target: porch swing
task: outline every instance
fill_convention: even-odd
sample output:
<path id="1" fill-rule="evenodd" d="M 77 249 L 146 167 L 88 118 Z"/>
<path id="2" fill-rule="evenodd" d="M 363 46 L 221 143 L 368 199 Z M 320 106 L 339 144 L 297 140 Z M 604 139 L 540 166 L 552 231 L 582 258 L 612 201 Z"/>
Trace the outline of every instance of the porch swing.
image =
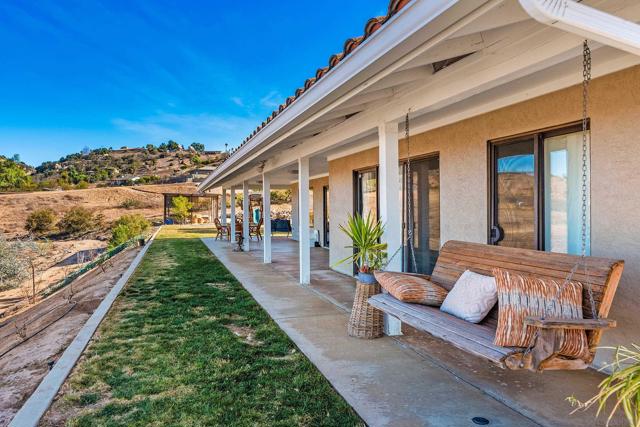
<path id="1" fill-rule="evenodd" d="M 478 324 L 468 322 L 441 311 L 438 308 L 402 302 L 387 294 L 375 295 L 368 300 L 371 305 L 413 327 L 444 340 L 463 351 L 481 357 L 507 369 L 527 369 L 532 371 L 585 369 L 593 361 L 603 330 L 616 327 L 616 321 L 607 318 L 624 266 L 624 261 L 587 256 L 588 138 L 588 87 L 591 77 L 591 60 L 589 47 L 586 39 L 583 45 L 582 144 L 581 255 L 572 255 L 457 241 L 447 241 L 442 247 L 431 276 L 422 276 L 450 291 L 459 277 L 468 270 L 491 277 L 493 268 L 503 268 L 515 273 L 562 282 L 553 300 L 557 301 L 563 289 L 574 280 L 583 284 L 582 319 L 549 318 L 549 304 L 543 308 L 544 316 L 526 318 L 524 324 L 536 329 L 532 344 L 525 348 L 503 347 L 493 344 L 498 320 L 498 304 L 494 307 L 484 320 Z M 584 330 L 587 336 L 589 352 L 580 358 L 564 357 L 560 352 L 566 330 Z M 416 266 L 415 254 L 413 248 L 413 226 L 409 224 L 404 245 L 408 248 L 409 256 L 408 262 Z M 411 175 L 411 163 L 409 149 L 409 114 L 407 113 L 405 123 L 405 134 L 407 146 L 407 175 Z M 408 215 L 412 219 L 412 202 L 407 201 Z M 399 248 L 390 259 L 397 255 Z"/>

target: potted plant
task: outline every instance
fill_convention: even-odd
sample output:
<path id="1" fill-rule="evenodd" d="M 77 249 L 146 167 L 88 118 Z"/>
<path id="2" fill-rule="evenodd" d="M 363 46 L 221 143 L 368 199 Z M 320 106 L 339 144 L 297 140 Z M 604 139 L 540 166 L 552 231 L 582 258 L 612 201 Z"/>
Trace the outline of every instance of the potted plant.
<path id="1" fill-rule="evenodd" d="M 385 262 L 387 245 L 380 242 L 385 226 L 380 222 L 373 219 L 370 213 L 364 218 L 358 214 L 349 217 L 346 226 L 340 225 L 339 229 L 351 239 L 352 244 L 345 247 L 353 250 L 353 254 L 339 261 L 338 263 L 353 262 L 358 268 L 356 293 L 348 326 L 348 335 L 360 338 L 376 338 L 383 335 L 383 314 L 368 303 L 368 297 L 380 293 L 380 286 L 375 279 L 373 272 L 382 268 Z"/>
<path id="2" fill-rule="evenodd" d="M 602 369 L 612 368 L 612 373 L 599 384 L 599 392 L 586 402 L 582 402 L 572 396 L 568 398 L 573 406 L 577 406 L 576 410 L 585 410 L 597 404 L 597 412 L 596 417 L 607 407 L 607 403 L 611 398 L 613 402 L 606 425 L 609 425 L 616 412 L 623 411 L 630 427 L 640 427 L 640 346 L 632 343 L 632 348 L 621 346 L 610 348 L 615 350 L 614 361 Z"/>
<path id="3" fill-rule="evenodd" d="M 360 214 L 356 213 L 355 215 L 349 215 L 346 226 L 342 225 L 339 226 L 340 230 L 346 234 L 351 240 L 353 244 L 344 247 L 353 250 L 353 254 L 337 262 L 338 265 L 347 262 L 352 262 L 357 266 L 358 272 L 358 280 L 364 283 L 369 284 L 375 283 L 373 272 L 380 269 L 384 264 L 387 255 L 386 251 L 387 247 L 387 243 L 379 243 L 384 231 L 384 225 L 380 222 L 373 219 L 370 212 L 364 219 Z"/>

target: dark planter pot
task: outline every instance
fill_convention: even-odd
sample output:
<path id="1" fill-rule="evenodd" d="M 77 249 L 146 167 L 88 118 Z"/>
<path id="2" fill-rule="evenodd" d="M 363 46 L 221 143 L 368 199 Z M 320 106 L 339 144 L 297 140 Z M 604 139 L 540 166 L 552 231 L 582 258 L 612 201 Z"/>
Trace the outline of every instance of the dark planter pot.
<path id="1" fill-rule="evenodd" d="M 367 284 L 372 285 L 377 283 L 375 277 L 372 273 L 368 273 L 358 272 L 357 276 L 357 280 L 364 284 Z"/>

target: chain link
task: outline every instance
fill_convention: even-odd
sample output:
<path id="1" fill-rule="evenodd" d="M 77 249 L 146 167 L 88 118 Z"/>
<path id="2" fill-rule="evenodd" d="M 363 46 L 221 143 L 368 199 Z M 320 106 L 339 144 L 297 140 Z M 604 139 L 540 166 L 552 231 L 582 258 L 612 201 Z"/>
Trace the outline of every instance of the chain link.
<path id="1" fill-rule="evenodd" d="M 405 116 L 405 138 L 407 146 L 407 175 L 406 180 L 407 196 L 406 201 L 407 199 L 407 246 L 408 246 L 413 266 L 413 271 L 409 265 L 408 270 L 414 272 L 417 270 L 417 266 L 413 241 L 414 235 L 413 197 L 413 178 L 411 169 L 410 150 L 410 138 L 409 117 L 410 109 Z"/>
<path id="2" fill-rule="evenodd" d="M 591 80 L 591 52 L 586 39 L 583 43 L 583 59 L 582 104 L 582 133 L 581 204 L 581 260 L 575 264 L 557 291 L 555 299 L 548 301 L 544 308 L 544 317 L 546 317 L 551 307 L 558 300 L 563 289 L 572 281 L 573 278 L 581 263 L 584 267 L 584 273 L 592 315 L 594 319 L 598 319 L 598 315 L 592 288 L 589 278 L 586 259 L 587 254 L 588 208 L 588 186 L 589 158 L 588 154 L 589 148 L 589 122 L 588 115 L 589 93 L 589 84 Z M 539 335 L 539 329 L 537 329 L 531 344 L 524 350 L 521 365 L 522 367 L 524 363 L 524 357 L 528 355 L 532 349 Z"/>
<path id="3" fill-rule="evenodd" d="M 582 134 L 582 216 L 581 241 L 581 254 L 584 266 L 584 273 L 586 278 L 588 292 L 593 319 L 598 319 L 598 317 L 591 283 L 588 279 L 588 274 L 586 262 L 587 248 L 588 200 L 588 172 L 589 174 L 588 141 L 589 134 L 588 123 L 589 84 L 591 80 L 591 53 L 587 39 L 583 44 L 583 87 Z"/>

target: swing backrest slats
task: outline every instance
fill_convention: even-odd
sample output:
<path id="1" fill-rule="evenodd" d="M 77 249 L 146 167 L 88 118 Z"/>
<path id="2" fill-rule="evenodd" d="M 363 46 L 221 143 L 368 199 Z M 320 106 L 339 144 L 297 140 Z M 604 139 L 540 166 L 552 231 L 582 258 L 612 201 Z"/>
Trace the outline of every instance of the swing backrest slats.
<path id="1" fill-rule="evenodd" d="M 580 264 L 572 279 L 581 282 L 584 288 L 583 297 L 583 318 L 594 318 L 586 287 L 591 286 L 594 297 L 596 309 L 600 318 L 607 318 L 624 265 L 624 261 L 597 257 L 585 257 L 584 264 L 580 256 L 490 245 L 457 241 L 448 241 L 441 249 L 438 259 L 431 277 L 433 281 L 448 289 L 452 288 L 459 276 L 467 269 L 481 274 L 490 275 L 493 268 L 498 267 L 524 274 L 534 275 L 538 277 L 564 280 L 572 270 L 576 263 Z M 497 325 L 497 305 L 482 323 L 494 329 Z M 597 331 L 588 331 L 590 344 L 596 346 L 601 334 Z"/>

